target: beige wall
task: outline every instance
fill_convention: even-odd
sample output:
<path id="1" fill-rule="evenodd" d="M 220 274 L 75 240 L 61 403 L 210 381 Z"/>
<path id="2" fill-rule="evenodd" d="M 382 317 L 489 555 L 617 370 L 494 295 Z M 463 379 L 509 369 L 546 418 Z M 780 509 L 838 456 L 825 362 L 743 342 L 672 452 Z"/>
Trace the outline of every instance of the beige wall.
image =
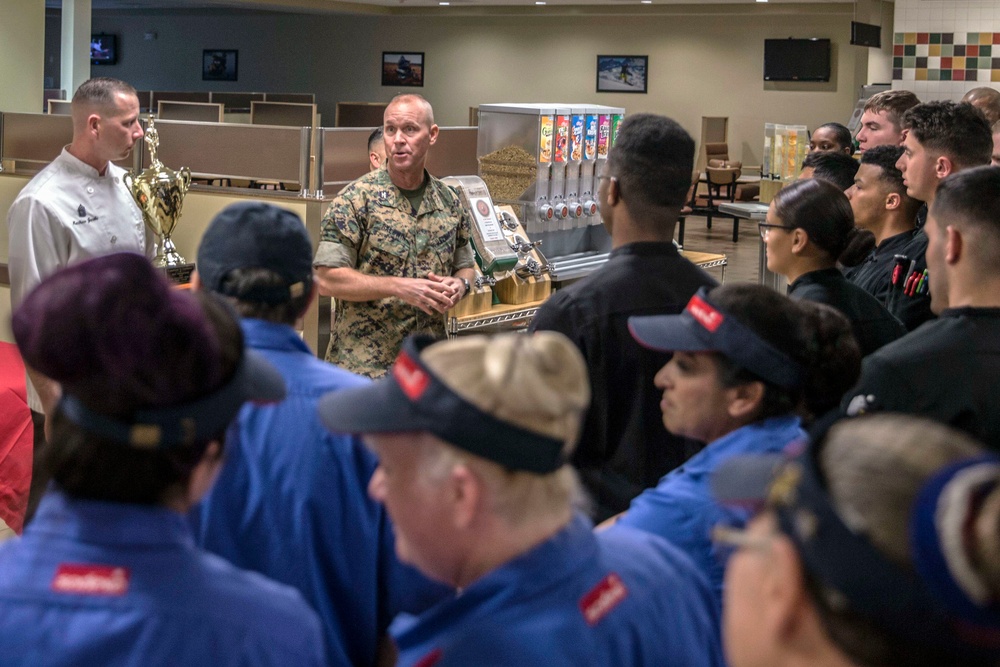
<path id="1" fill-rule="evenodd" d="M 0 5 L 0 101 L 0 111 L 35 112 L 42 110 L 45 31 L 45 0 L 1 0 Z"/>
<path id="2" fill-rule="evenodd" d="M 698 139 L 702 116 L 729 116 L 730 156 L 759 165 L 765 122 L 800 123 L 814 127 L 827 121 L 848 121 L 860 86 L 867 79 L 867 50 L 849 45 L 849 5 L 803 15 L 763 15 L 755 12 L 715 15 L 554 17 L 538 21 L 519 17 L 491 17 L 488 24 L 480 19 L 408 19 L 409 39 L 398 36 L 401 20 L 380 19 L 375 39 L 382 44 L 415 44 L 413 50 L 426 51 L 426 86 L 423 91 L 445 123 L 462 122 L 467 107 L 486 102 L 537 101 L 593 102 L 625 107 L 629 113 L 654 112 L 674 117 Z M 764 38 L 829 37 L 833 42 L 834 73 L 829 83 L 764 83 L 762 74 Z M 649 94 L 595 94 L 596 54 L 649 55 Z"/>
<path id="3" fill-rule="evenodd" d="M 329 123 L 338 101 L 386 101 L 402 89 L 379 85 L 381 51 L 423 51 L 426 55 L 426 86 L 419 90 L 434 104 L 439 125 L 466 125 L 469 107 L 488 102 L 589 102 L 624 106 L 630 112 L 648 111 L 671 115 L 697 136 L 701 115 L 730 116 L 731 156 L 759 165 L 765 122 L 798 123 L 812 127 L 828 121 L 846 122 L 868 73 L 868 49 L 849 45 L 852 4 L 818 4 L 723 5 L 615 8 L 615 15 L 593 14 L 608 8 L 569 8 L 557 13 L 546 8 L 521 8 L 505 14 L 454 16 L 463 8 L 445 7 L 394 16 L 303 15 L 206 11 L 170 12 L 94 12 L 93 30 L 121 34 L 122 59 L 118 66 L 100 68 L 100 73 L 127 79 L 139 88 L 289 91 L 315 91 L 320 110 Z M 833 41 L 834 73 L 829 84 L 764 83 L 762 78 L 764 38 L 827 37 Z M 596 54 L 649 55 L 649 94 L 595 94 Z M 201 82 L 200 61 L 202 48 L 239 48 L 239 81 L 234 83 Z M 157 40 L 143 40 L 145 31 L 156 31 Z"/>

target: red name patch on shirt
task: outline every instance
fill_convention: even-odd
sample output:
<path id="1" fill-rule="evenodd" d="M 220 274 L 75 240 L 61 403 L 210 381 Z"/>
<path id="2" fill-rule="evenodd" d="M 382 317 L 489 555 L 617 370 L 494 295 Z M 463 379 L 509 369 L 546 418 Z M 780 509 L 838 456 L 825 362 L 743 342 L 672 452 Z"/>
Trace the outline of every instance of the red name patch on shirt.
<path id="1" fill-rule="evenodd" d="M 127 593 L 129 586 L 130 572 L 127 568 L 108 566 L 76 564 L 61 564 L 57 569 L 51 583 L 51 589 L 56 592 L 70 594 L 106 596 L 121 596 Z"/>
<path id="2" fill-rule="evenodd" d="M 706 329 L 711 332 L 715 332 L 724 320 L 723 314 L 697 296 L 693 296 L 690 300 L 686 310 Z"/>
<path id="3" fill-rule="evenodd" d="M 580 600 L 579 606 L 588 624 L 594 626 L 627 597 L 628 591 L 624 584 L 616 574 L 612 573 L 606 577 Z"/>
<path id="4" fill-rule="evenodd" d="M 427 654 L 415 663 L 413 667 L 432 667 L 438 663 L 441 659 L 443 654 L 440 648 L 436 648 Z"/>
<path id="5" fill-rule="evenodd" d="M 412 402 L 418 400 L 429 384 L 430 379 L 424 370 L 403 351 L 398 357 L 392 369 L 392 374 L 403 391 Z"/>

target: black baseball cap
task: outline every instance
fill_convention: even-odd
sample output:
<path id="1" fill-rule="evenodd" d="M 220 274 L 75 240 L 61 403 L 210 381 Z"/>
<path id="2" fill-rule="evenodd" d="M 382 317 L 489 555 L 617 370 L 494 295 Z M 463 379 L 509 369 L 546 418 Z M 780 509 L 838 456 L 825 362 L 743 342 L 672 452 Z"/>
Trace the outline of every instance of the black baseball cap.
<path id="1" fill-rule="evenodd" d="M 243 202 L 230 205 L 217 214 L 203 235 L 198 251 L 196 264 L 200 280 L 208 290 L 246 301 L 274 304 L 284 303 L 311 290 L 313 278 L 313 248 L 304 224 L 296 213 L 274 205 L 260 202 Z M 274 286 L 258 286 L 236 293 L 224 283 L 231 270 L 250 268 L 267 269 L 282 277 L 285 284 Z"/>

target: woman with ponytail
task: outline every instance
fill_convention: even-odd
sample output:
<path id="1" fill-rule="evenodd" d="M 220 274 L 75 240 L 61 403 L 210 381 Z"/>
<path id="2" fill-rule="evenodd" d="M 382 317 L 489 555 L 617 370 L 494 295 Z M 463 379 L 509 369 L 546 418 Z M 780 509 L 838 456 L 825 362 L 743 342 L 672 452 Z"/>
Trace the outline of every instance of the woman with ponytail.
<path id="1" fill-rule="evenodd" d="M 855 266 L 865 258 L 873 245 L 873 236 L 856 228 L 850 203 L 845 194 L 834 185 L 821 179 L 800 180 L 780 190 L 770 205 L 765 222 L 759 224 L 767 255 L 767 269 L 785 277 L 789 283 L 789 297 L 827 304 L 842 312 L 849 320 L 864 356 L 905 334 L 906 328 L 872 296 L 846 279 L 837 268 L 838 262 L 845 266 Z"/>

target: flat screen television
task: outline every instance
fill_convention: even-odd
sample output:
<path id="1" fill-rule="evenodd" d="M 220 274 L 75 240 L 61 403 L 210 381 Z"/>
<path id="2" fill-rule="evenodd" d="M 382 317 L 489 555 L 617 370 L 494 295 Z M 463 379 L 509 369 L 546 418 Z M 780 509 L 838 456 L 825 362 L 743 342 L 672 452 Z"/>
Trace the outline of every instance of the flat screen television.
<path id="1" fill-rule="evenodd" d="M 851 44 L 877 48 L 881 48 L 881 26 L 870 24 L 851 21 Z"/>
<path id="2" fill-rule="evenodd" d="M 92 65 L 112 65 L 117 63 L 118 56 L 117 43 L 117 36 L 110 34 L 93 34 L 91 40 L 90 49 Z"/>
<path id="3" fill-rule="evenodd" d="M 799 81 L 822 82 L 829 81 L 831 70 L 831 45 L 829 39 L 790 39 L 766 39 L 764 53 L 764 81 Z"/>

